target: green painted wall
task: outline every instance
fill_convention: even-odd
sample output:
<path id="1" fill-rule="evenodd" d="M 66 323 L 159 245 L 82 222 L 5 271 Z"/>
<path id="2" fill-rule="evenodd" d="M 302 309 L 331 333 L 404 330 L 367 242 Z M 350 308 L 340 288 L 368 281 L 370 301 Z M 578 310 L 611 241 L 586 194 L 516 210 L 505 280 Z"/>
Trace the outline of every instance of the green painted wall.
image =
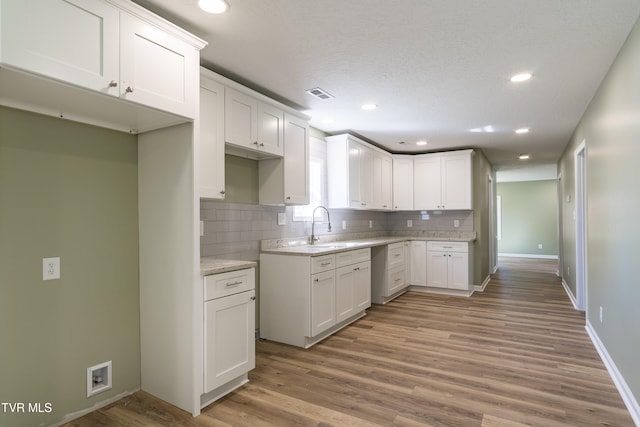
<path id="1" fill-rule="evenodd" d="M 640 294 L 638 283 L 640 264 L 637 260 L 640 248 L 640 193 L 637 186 L 640 181 L 640 79 L 640 22 L 636 24 L 586 111 L 560 161 L 559 168 L 562 178 L 563 254 L 563 278 L 575 295 L 575 225 L 573 214 L 575 207 L 574 184 L 574 151 L 584 140 L 586 145 L 587 195 L 587 320 L 597 334 L 636 399 L 640 396 L 640 365 L 637 358 L 640 353 L 640 311 L 638 305 Z M 599 307 L 603 307 L 603 323 L 599 322 Z"/>
<path id="2" fill-rule="evenodd" d="M 558 256 L 557 197 L 557 180 L 542 180 L 540 181 L 514 182 L 497 183 L 497 195 L 501 197 L 502 213 L 501 217 L 502 237 L 498 242 L 498 253 L 554 256 Z M 537 246 L 542 243 L 542 250 Z"/>
<path id="3" fill-rule="evenodd" d="M 137 189 L 137 144 L 135 136 L 25 112 L 0 107 L 0 402 L 51 403 L 52 413 L 10 415 L 0 409 L 0 426 L 23 426 L 46 425 L 60 420 L 64 415 L 84 409 L 123 392 L 137 389 L 140 384 Z M 109 360 L 113 362 L 113 389 L 88 399 L 86 395 L 86 368 Z M 42 281 L 42 258 L 61 256 L 61 280 Z"/>
<path id="4" fill-rule="evenodd" d="M 230 155 L 225 155 L 225 202 L 231 203 L 258 204 L 259 200 L 258 169 L 258 161 L 254 160 Z"/>

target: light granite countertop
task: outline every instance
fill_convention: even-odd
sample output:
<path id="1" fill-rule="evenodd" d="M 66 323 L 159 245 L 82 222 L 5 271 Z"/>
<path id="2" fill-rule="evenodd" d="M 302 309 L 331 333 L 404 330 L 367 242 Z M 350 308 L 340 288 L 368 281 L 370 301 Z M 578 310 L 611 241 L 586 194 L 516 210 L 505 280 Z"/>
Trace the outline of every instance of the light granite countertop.
<path id="1" fill-rule="evenodd" d="M 467 233 L 463 234 L 432 236 L 421 235 L 417 236 L 383 236 L 360 239 L 355 239 L 340 241 L 340 240 L 320 242 L 313 245 L 305 244 L 301 244 L 300 241 L 292 241 L 288 242 L 280 240 L 274 241 L 263 241 L 261 252 L 266 253 L 286 255 L 316 256 L 369 247 L 378 246 L 407 241 L 454 241 L 472 243 L 476 238 L 475 233 Z"/>
<path id="2" fill-rule="evenodd" d="M 238 270 L 246 268 L 256 267 L 257 263 L 253 261 L 229 260 L 221 259 L 217 259 L 209 257 L 202 257 L 200 260 L 200 267 L 201 275 L 203 276 Z"/>

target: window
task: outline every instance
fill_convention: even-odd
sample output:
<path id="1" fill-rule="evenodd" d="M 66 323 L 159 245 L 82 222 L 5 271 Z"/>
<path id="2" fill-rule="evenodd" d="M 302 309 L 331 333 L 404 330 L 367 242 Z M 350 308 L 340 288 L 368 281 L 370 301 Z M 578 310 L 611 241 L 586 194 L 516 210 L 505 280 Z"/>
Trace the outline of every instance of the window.
<path id="1" fill-rule="evenodd" d="M 318 205 L 325 205 L 326 198 L 326 143 L 322 140 L 311 136 L 310 141 L 309 176 L 310 190 L 310 204 L 305 206 L 294 206 L 293 221 L 311 221 L 312 212 Z M 319 209 L 316 213 L 316 219 L 322 219 L 323 212 Z"/>

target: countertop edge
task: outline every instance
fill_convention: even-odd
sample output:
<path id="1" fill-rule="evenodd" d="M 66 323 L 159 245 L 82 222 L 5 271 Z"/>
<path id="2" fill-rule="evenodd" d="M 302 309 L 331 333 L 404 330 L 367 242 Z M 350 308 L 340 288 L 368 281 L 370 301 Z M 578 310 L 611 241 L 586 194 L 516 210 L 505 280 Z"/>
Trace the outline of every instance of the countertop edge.
<path id="1" fill-rule="evenodd" d="M 253 261 L 236 260 L 222 259 L 218 259 L 210 257 L 201 257 L 200 262 L 200 275 L 205 276 L 249 268 L 254 268 L 257 266 L 257 262 Z"/>

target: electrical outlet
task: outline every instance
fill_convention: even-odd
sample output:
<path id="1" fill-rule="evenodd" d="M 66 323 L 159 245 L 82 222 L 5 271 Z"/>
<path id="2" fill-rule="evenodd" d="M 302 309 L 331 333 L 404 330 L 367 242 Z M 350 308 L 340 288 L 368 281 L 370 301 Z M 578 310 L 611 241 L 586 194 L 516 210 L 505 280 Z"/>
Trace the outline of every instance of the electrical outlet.
<path id="1" fill-rule="evenodd" d="M 455 219 L 453 222 L 454 229 L 455 228 L 459 228 L 460 224 L 458 219 Z"/>
<path id="2" fill-rule="evenodd" d="M 286 225 L 286 213 L 284 212 L 279 212 L 277 215 L 277 224 L 283 226 L 281 225 Z"/>
<path id="3" fill-rule="evenodd" d="M 407 222 L 407 227 L 410 228 L 413 226 L 413 221 L 410 219 L 408 219 Z"/>
<path id="4" fill-rule="evenodd" d="M 60 257 L 55 257 L 51 258 L 43 258 L 43 280 L 51 280 L 60 279 Z"/>
<path id="5" fill-rule="evenodd" d="M 369 220 L 369 227 L 370 229 L 373 228 L 373 221 L 371 220 Z"/>
<path id="6" fill-rule="evenodd" d="M 599 308 L 599 320 L 602 325 L 603 322 L 603 308 L 601 305 Z"/>
<path id="7" fill-rule="evenodd" d="M 538 245 L 538 249 L 543 249 L 543 246 L 540 242 Z"/>
<path id="8" fill-rule="evenodd" d="M 342 223 L 342 229 L 345 230 L 346 230 L 347 226 L 347 224 L 346 220 L 343 220 Z"/>

